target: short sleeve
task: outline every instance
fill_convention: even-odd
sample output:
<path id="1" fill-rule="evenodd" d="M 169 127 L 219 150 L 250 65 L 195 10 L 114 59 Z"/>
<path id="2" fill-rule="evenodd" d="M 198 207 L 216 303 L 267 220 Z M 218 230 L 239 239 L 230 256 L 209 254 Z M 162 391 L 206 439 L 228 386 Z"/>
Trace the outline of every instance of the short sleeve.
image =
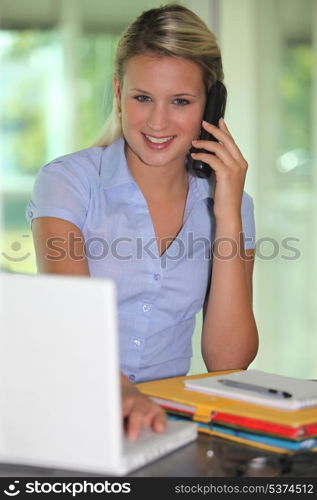
<path id="1" fill-rule="evenodd" d="M 35 181 L 32 197 L 27 206 L 26 211 L 26 218 L 30 225 L 35 218 L 42 217 L 56 217 L 71 222 L 81 229 L 85 221 L 89 204 L 90 193 L 89 182 L 85 177 L 83 169 L 74 161 L 68 160 L 67 156 L 56 160 L 42 167 Z"/>
<path id="2" fill-rule="evenodd" d="M 255 229 L 254 210 L 254 206 L 252 197 L 248 193 L 244 192 L 242 200 L 241 209 L 242 222 L 244 237 L 244 246 L 246 250 L 255 248 Z"/>

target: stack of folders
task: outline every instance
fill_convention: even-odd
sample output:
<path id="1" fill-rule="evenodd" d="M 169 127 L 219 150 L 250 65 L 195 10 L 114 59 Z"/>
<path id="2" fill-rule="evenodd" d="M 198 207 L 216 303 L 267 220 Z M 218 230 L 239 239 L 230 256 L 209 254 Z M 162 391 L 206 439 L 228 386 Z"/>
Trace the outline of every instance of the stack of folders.
<path id="1" fill-rule="evenodd" d="M 149 396 L 166 410 L 170 418 L 188 419 L 196 421 L 199 431 L 256 447 L 280 453 L 294 453 L 305 450 L 317 452 L 317 382 L 284 376 L 253 369 L 242 371 L 216 372 L 193 376 L 164 379 L 138 384 L 140 391 Z"/>

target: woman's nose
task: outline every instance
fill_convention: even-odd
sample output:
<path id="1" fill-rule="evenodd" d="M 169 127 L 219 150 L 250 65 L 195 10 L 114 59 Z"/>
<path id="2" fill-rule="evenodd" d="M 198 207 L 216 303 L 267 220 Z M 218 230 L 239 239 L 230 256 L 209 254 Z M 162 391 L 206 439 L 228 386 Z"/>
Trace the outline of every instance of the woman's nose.
<path id="1" fill-rule="evenodd" d="M 148 116 L 147 123 L 148 126 L 154 131 L 159 131 L 164 129 L 168 126 L 169 120 L 168 111 L 166 107 L 166 106 L 159 104 L 155 104 L 152 108 Z"/>

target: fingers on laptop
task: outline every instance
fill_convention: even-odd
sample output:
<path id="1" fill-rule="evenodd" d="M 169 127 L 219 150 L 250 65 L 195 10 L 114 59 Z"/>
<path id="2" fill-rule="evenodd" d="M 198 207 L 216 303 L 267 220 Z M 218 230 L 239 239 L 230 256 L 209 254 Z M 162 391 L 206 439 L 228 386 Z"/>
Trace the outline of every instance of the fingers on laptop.
<path id="1" fill-rule="evenodd" d="M 151 427 L 156 432 L 163 432 L 166 425 L 166 417 L 163 409 L 147 397 L 143 395 L 138 391 L 135 391 L 133 395 L 131 393 L 127 396 L 123 398 L 123 414 L 126 432 L 128 437 L 133 440 L 137 438 L 141 431 L 142 427 Z"/>

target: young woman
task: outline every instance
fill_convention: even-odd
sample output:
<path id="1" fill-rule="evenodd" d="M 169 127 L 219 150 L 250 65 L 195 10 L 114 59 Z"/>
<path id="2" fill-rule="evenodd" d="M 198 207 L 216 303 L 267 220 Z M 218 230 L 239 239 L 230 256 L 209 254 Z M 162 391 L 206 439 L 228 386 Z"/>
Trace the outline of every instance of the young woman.
<path id="1" fill-rule="evenodd" d="M 196 314 L 203 308 L 202 355 L 208 371 L 246 368 L 256 355 L 258 342 L 257 330 L 252 310 L 252 277 L 254 254 L 253 200 L 243 191 L 247 164 L 223 120 L 219 121 L 219 127 L 204 122 L 202 126 L 219 141 L 198 141 L 207 92 L 217 80 L 223 81 L 221 56 L 214 36 L 194 13 L 179 5 L 168 5 L 144 13 L 131 24 L 120 39 L 116 55 L 114 78 L 114 107 L 102 137 L 96 146 L 60 158 L 41 168 L 27 212 L 32 227 L 39 271 L 44 272 L 108 278 L 116 281 L 118 296 L 123 412 L 130 438 L 135 438 L 142 426 L 148 425 L 159 432 L 165 428 L 165 415 L 161 409 L 138 391 L 133 383 L 158 378 L 185 375 L 190 367 L 191 343 Z M 206 162 L 215 172 L 215 190 L 210 180 L 196 177 L 187 169 L 190 156 Z M 203 153 L 190 154 L 192 146 L 203 149 Z"/>

